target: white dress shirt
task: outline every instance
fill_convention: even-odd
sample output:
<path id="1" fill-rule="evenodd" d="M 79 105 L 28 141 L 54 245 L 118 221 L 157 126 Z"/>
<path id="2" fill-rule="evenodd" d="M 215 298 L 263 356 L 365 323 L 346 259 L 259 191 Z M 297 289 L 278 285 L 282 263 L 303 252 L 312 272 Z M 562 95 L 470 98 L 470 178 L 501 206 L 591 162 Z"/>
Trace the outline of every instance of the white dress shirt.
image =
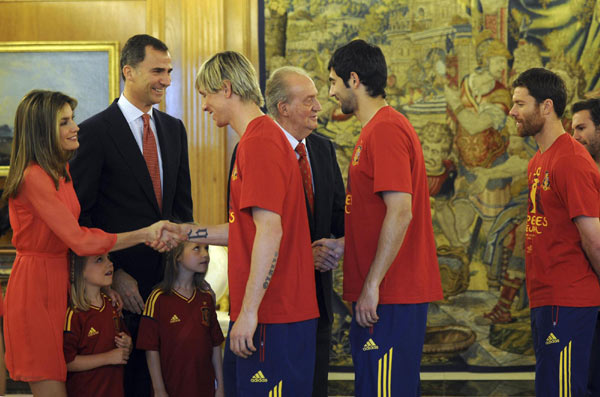
<path id="1" fill-rule="evenodd" d="M 142 154 L 143 154 L 143 121 L 142 116 L 144 113 L 130 102 L 122 93 L 117 103 L 121 111 L 129 125 L 135 140 Z M 163 190 L 163 169 L 161 151 L 156 131 L 156 127 L 153 115 L 153 108 L 151 107 L 148 113 L 150 117 L 150 126 L 154 134 L 157 148 L 161 185 L 161 193 Z"/>
<path id="2" fill-rule="evenodd" d="M 312 166 L 310 160 L 310 156 L 308 148 L 306 144 L 306 139 L 299 141 L 292 135 L 283 127 L 276 121 L 276 123 L 281 129 L 284 133 L 296 155 L 296 158 L 299 159 L 300 155 L 295 151 L 296 147 L 299 143 L 303 143 L 306 149 L 307 157 L 308 162 L 311 173 L 311 178 L 313 193 L 314 195 L 315 190 L 314 179 L 312 171 Z"/>

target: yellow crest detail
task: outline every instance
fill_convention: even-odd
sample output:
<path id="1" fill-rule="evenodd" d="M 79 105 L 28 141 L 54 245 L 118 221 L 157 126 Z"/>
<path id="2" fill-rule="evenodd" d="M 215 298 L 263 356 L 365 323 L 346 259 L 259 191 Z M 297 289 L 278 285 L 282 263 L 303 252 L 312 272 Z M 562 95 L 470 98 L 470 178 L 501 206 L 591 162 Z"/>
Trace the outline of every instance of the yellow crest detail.
<path id="1" fill-rule="evenodd" d="M 362 150 L 362 146 L 360 145 L 356 148 L 352 161 L 352 165 L 355 166 L 359 164 L 360 155 Z"/>
<path id="2" fill-rule="evenodd" d="M 548 171 L 546 171 L 545 174 L 544 178 L 542 182 L 542 188 L 545 192 L 546 191 L 550 190 L 550 186 L 549 175 Z"/>

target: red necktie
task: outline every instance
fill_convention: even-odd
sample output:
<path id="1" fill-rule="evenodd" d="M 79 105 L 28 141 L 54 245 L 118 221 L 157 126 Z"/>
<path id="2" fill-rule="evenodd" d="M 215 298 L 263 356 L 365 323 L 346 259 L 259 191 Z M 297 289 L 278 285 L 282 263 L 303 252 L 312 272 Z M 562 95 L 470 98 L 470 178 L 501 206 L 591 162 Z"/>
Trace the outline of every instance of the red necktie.
<path id="1" fill-rule="evenodd" d="M 306 149 L 304 144 L 300 142 L 296 147 L 295 150 L 300 156 L 298 160 L 303 182 L 304 189 L 310 208 L 312 214 L 314 214 L 314 195 L 312 185 L 312 179 L 310 167 L 308 160 L 307 155 Z"/>
<path id="2" fill-rule="evenodd" d="M 143 134 L 142 143 L 143 156 L 145 160 L 152 183 L 159 209 L 162 209 L 162 198 L 160 174 L 157 147 L 155 137 L 149 123 L 150 117 L 147 113 L 142 115 L 143 123 Z"/>

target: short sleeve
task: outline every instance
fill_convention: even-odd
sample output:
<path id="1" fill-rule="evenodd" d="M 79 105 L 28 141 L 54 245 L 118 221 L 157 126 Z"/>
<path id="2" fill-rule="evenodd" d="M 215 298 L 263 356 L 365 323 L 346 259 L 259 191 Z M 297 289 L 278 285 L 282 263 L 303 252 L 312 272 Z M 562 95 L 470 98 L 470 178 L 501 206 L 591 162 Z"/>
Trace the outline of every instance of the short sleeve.
<path id="1" fill-rule="evenodd" d="M 211 318 L 210 322 L 211 326 L 210 332 L 212 344 L 214 346 L 218 346 L 222 344 L 224 340 L 224 338 L 218 319 L 214 302 L 211 294 Z"/>
<path id="2" fill-rule="evenodd" d="M 61 193 L 56 188 L 50 176 L 40 166 L 31 166 L 27 169 L 18 194 L 30 204 L 35 214 L 70 248 L 77 254 L 81 256 L 95 255 L 108 252 L 116 242 L 116 235 L 106 233 L 99 229 L 92 229 L 80 226 L 76 218 L 61 197 Z M 72 189 L 72 183 L 62 187 Z"/>
<path id="3" fill-rule="evenodd" d="M 63 349 L 65 360 L 67 364 L 73 361 L 77 355 L 78 351 L 78 345 L 80 338 L 82 326 L 80 318 L 71 308 L 68 308 L 66 315 L 63 337 Z"/>
<path id="4" fill-rule="evenodd" d="M 146 302 L 144 311 L 141 317 L 137 337 L 136 348 L 142 350 L 154 350 L 158 351 L 160 347 L 159 328 L 159 324 L 158 322 L 160 310 L 160 296 L 155 296 L 160 293 L 157 289 L 151 293 Z"/>
<path id="5" fill-rule="evenodd" d="M 373 167 L 373 193 L 385 191 L 395 191 L 408 193 L 412 194 L 412 169 L 411 165 L 412 149 L 412 145 L 407 133 L 407 131 L 403 131 L 398 125 L 388 122 L 379 122 L 374 126 L 367 142 L 366 142 Z"/>
<path id="6" fill-rule="evenodd" d="M 553 171 L 557 194 L 565 207 L 571 219 L 579 216 L 600 217 L 600 175 L 597 169 L 589 161 L 582 157 L 577 155 L 572 156 L 566 156 L 557 161 Z"/>
<path id="7" fill-rule="evenodd" d="M 240 164 L 241 193 L 240 198 L 240 210 L 257 207 L 282 215 L 286 192 L 286 188 L 289 177 L 289 170 L 285 170 L 285 155 L 280 148 L 271 140 L 250 138 L 239 149 L 238 157 Z"/>

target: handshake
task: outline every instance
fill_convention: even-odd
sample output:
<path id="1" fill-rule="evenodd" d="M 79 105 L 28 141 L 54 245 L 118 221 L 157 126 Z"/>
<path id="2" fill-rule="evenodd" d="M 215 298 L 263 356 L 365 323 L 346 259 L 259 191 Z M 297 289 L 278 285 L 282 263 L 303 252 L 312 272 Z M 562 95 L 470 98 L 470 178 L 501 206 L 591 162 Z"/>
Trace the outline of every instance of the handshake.
<path id="1" fill-rule="evenodd" d="M 145 234 L 145 244 L 159 252 L 166 252 L 176 247 L 181 243 L 188 240 L 188 235 L 191 229 L 191 224 L 178 224 L 164 220 L 155 223 L 152 225 L 139 230 Z"/>

